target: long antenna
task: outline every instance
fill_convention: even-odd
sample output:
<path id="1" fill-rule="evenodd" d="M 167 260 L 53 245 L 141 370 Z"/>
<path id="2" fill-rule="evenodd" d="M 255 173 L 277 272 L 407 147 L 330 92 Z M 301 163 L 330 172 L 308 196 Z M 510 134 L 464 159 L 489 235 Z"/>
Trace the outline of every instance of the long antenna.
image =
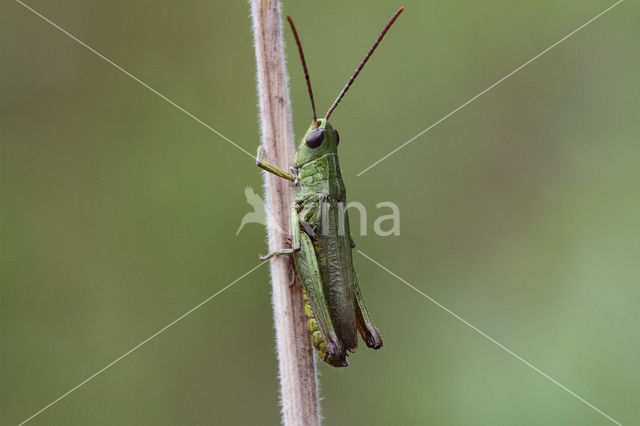
<path id="1" fill-rule="evenodd" d="M 286 17 L 290 25 L 293 32 L 298 49 L 304 73 L 309 95 L 313 112 L 313 123 L 315 124 L 317 121 L 317 116 L 315 104 L 309 75 L 303 51 L 301 43 L 297 32 L 294 24 L 291 18 L 287 15 Z"/>
<path id="2" fill-rule="evenodd" d="M 364 66 L 378 46 L 392 25 L 405 8 L 401 8 L 394 13 L 394 14 L 385 26 L 374 43 L 358 66 L 353 74 L 334 102 L 329 109 L 325 116 L 325 120 L 327 120 L 351 86 L 358 75 Z"/>

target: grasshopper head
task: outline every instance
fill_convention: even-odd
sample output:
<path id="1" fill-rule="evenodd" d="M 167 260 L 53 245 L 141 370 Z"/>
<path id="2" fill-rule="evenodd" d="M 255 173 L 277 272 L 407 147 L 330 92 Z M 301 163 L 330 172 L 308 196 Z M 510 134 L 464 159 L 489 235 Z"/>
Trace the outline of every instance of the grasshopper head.
<path id="1" fill-rule="evenodd" d="M 339 142 L 339 137 L 337 132 L 327 121 L 335 109 L 349 89 L 362 69 L 378 46 L 391 26 L 402 12 L 404 8 L 399 8 L 387 23 L 378 37 L 357 68 L 327 112 L 324 118 L 318 119 L 309 75 L 299 36 L 291 18 L 287 17 L 295 38 L 299 53 L 304 73 L 308 91 L 313 114 L 313 119 L 311 125 L 305 134 L 300 144 L 296 153 L 294 167 L 298 168 L 309 162 L 331 153 L 337 153 L 337 146 Z"/>
<path id="2" fill-rule="evenodd" d="M 300 167 L 309 162 L 330 153 L 337 153 L 337 146 L 339 142 L 339 136 L 337 131 L 324 119 L 319 119 L 311 125 L 303 137 L 296 153 L 294 167 Z"/>

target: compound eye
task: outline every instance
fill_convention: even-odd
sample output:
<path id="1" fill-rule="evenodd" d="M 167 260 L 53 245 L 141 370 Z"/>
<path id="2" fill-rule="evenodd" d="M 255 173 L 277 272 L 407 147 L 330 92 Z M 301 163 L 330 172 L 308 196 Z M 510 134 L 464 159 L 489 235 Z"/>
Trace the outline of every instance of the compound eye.
<path id="1" fill-rule="evenodd" d="M 324 139 L 325 135 L 324 129 L 317 129 L 309 134 L 306 139 L 305 144 L 310 148 L 315 148 L 319 147 L 322 143 Z"/>
<path id="2" fill-rule="evenodd" d="M 333 129 L 335 139 L 336 147 L 339 143 L 339 135 L 338 131 L 334 129 L 334 131 Z"/>

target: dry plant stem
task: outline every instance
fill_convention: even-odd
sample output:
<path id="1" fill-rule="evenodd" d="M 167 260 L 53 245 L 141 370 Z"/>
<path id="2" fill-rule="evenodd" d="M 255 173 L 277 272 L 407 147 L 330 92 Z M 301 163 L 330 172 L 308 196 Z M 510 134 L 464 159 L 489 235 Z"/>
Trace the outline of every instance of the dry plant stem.
<path id="1" fill-rule="evenodd" d="M 292 285 L 295 278 L 292 261 L 289 257 L 282 256 L 271 259 L 272 298 L 279 364 L 283 425 L 319 425 L 319 410 L 315 363 L 306 325 L 302 295 L 302 288 L 299 282 Z M 280 4 L 278 0 L 250 0 L 251 6 L 256 58 L 262 144 L 266 153 L 268 161 L 286 170 L 293 161 L 295 150 L 284 50 Z M 268 240 L 270 251 L 291 246 L 288 233 L 280 230 L 290 230 L 290 210 L 295 191 L 290 182 L 265 172 L 264 177 L 265 186 Z"/>

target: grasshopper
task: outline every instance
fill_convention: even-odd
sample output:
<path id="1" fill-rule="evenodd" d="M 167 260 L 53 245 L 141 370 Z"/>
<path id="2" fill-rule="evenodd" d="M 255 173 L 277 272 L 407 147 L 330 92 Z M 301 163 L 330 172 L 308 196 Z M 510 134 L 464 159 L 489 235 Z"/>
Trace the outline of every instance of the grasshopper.
<path id="1" fill-rule="evenodd" d="M 361 294 L 352 258 L 352 250 L 355 246 L 350 234 L 348 216 L 346 210 L 346 192 L 338 161 L 337 147 L 339 143 L 339 134 L 327 121 L 387 32 L 403 10 L 401 7 L 390 19 L 324 117 L 318 120 L 309 75 L 301 44 L 293 21 L 287 16 L 296 41 L 304 73 L 313 112 L 313 120 L 298 147 L 291 173 L 265 161 L 262 146 L 258 150 L 256 165 L 266 171 L 292 182 L 298 189 L 291 211 L 291 233 L 292 247 L 277 250 L 260 259 L 267 260 L 275 256 L 286 255 L 293 256 L 294 265 L 303 287 L 306 321 L 312 343 L 321 359 L 333 367 L 347 367 L 347 351 L 354 352 L 358 344 L 357 334 L 358 330 L 367 346 L 378 350 L 383 344 L 380 336 L 373 324 Z"/>

